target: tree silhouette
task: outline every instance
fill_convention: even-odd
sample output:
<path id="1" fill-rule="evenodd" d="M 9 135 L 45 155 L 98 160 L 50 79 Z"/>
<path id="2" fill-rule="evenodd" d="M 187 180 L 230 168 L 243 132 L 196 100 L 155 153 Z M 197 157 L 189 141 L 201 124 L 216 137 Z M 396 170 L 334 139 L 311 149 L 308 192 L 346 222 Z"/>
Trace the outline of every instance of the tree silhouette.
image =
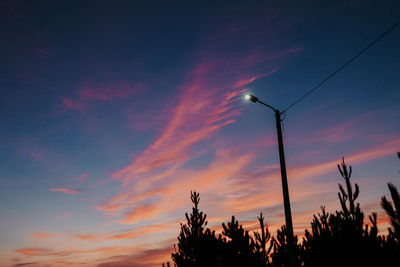
<path id="1" fill-rule="evenodd" d="M 225 250 L 224 261 L 223 266 L 257 266 L 257 257 L 254 256 L 255 250 L 255 244 L 253 238 L 249 236 L 249 233 L 243 229 L 242 225 L 240 225 L 233 215 L 230 223 L 229 221 L 226 226 L 225 223 L 222 224 L 223 230 L 222 234 L 226 237 L 228 237 L 224 239 L 224 246 Z"/>
<path id="2" fill-rule="evenodd" d="M 386 212 L 386 213 L 389 217 L 391 227 L 388 228 L 389 234 L 390 237 L 394 238 L 395 241 L 399 243 L 400 241 L 400 197 L 399 193 L 397 189 L 393 184 L 389 183 L 388 182 L 388 187 L 391 194 L 391 197 L 393 201 L 393 205 L 391 202 L 387 200 L 385 196 L 382 197 L 381 202 L 381 206 Z"/>
<path id="3" fill-rule="evenodd" d="M 273 266 L 288 266 L 289 262 L 287 236 L 288 235 L 286 226 L 284 224 L 281 228 L 277 230 L 277 235 L 273 239 L 273 251 L 271 255 Z M 298 242 L 298 237 L 295 235 L 293 239 L 293 247 L 295 251 L 297 258 L 296 264 L 299 266 L 301 265 L 300 261 L 302 253 L 302 247 Z"/>
<path id="4" fill-rule="evenodd" d="M 355 185 L 355 190 L 353 194 L 353 189 L 351 185 L 350 180 L 352 172 L 352 167 L 347 168 L 347 166 L 344 161 L 344 158 L 342 158 L 342 162 L 339 164 L 337 166 L 340 173 L 345 180 L 347 193 L 341 184 L 338 184 L 340 191 L 338 194 L 340 202 L 342 209 L 342 213 L 346 218 L 351 216 L 353 220 L 357 220 L 356 216 L 360 216 L 361 215 L 359 206 L 358 202 L 355 207 L 355 201 L 359 194 L 359 187 L 357 183 Z M 347 202 L 349 203 L 349 207 L 347 206 Z"/>
<path id="5" fill-rule="evenodd" d="M 344 185 L 338 184 L 339 189 L 338 196 L 341 209 L 332 213 L 326 212 L 325 207 L 321 205 L 321 212 L 313 216 L 310 230 L 306 229 L 301 245 L 296 235 L 293 240 L 297 255 L 297 262 L 298 266 L 400 266 L 400 195 L 396 187 L 392 184 L 388 183 L 392 203 L 384 195 L 381 200 L 381 205 L 389 217 L 391 225 L 388 236 L 378 236 L 377 214 L 373 213 L 368 216 L 369 225 L 363 221 L 365 217 L 357 200 L 361 190 L 356 182 L 353 186 L 351 181 L 352 167 L 347 165 L 343 159 L 337 167 L 344 181 Z M 172 258 L 176 266 L 211 266 L 225 267 L 246 266 L 264 267 L 275 266 L 288 266 L 288 256 L 287 231 L 285 225 L 278 229 L 275 237 L 271 236 L 262 213 L 257 217 L 260 225 L 261 232 L 254 232 L 253 236 L 240 225 L 237 219 L 233 215 L 230 222 L 222 224 L 223 233 L 216 237 L 215 232 L 207 228 L 206 214 L 200 211 L 198 206 L 200 199 L 199 194 L 195 191 L 190 193 L 193 206 L 191 214 L 185 213 L 187 224 L 181 224 L 181 231 L 178 237 L 178 251 L 172 254 Z"/>
<path id="6" fill-rule="evenodd" d="M 191 215 L 185 214 L 187 224 L 181 224 L 181 231 L 178 237 L 178 251 L 171 255 L 174 262 L 178 267 L 185 266 L 212 266 L 231 267 L 235 266 L 239 267 L 243 266 L 266 267 L 269 263 L 269 255 L 272 248 L 271 236 L 267 226 L 264 222 L 264 218 L 261 212 L 258 218 L 260 224 L 261 232 L 254 232 L 254 238 L 250 236 L 249 232 L 243 229 L 242 225 L 232 215 L 231 222 L 221 224 L 223 229 L 222 234 L 216 237 L 215 232 L 207 228 L 206 214 L 200 211 L 198 206 L 200 199 L 198 192 L 191 192 L 191 198 L 193 206 Z"/>
<path id="7" fill-rule="evenodd" d="M 388 238 L 393 238 L 396 242 L 400 244 L 400 197 L 399 193 L 397 189 L 393 184 L 389 183 L 388 182 L 388 187 L 391 194 L 391 199 L 392 197 L 393 204 L 389 201 L 388 201 L 384 195 L 381 199 L 381 206 L 386 212 L 386 213 L 389 217 L 390 223 L 392 227 L 388 227 L 389 234 Z M 396 152 L 399 158 L 400 160 L 400 152 Z"/>
<path id="8" fill-rule="evenodd" d="M 204 228 L 207 224 L 206 218 L 206 214 L 200 211 L 198 205 L 200 200 L 199 193 L 191 192 L 191 199 L 194 205 L 192 212 L 189 216 L 186 212 L 185 216 L 188 224 L 181 224 L 181 231 L 178 237 L 178 251 L 172 254 L 172 258 L 176 265 L 180 267 L 193 266 L 220 266 L 219 261 L 221 253 L 220 245 L 221 241 L 215 237 L 215 232 Z"/>
<path id="9" fill-rule="evenodd" d="M 384 243 L 383 242 L 385 257 L 390 262 L 399 262 L 400 248 L 400 195 L 396 187 L 392 184 L 388 182 L 388 187 L 390 192 L 393 203 L 386 199 L 385 195 L 381 199 L 381 206 L 385 211 L 389 218 L 390 223 L 391 227 L 388 227 L 388 234 Z M 400 152 L 397 152 L 398 156 L 400 160 Z"/>
<path id="10" fill-rule="evenodd" d="M 269 256 L 273 247 L 273 243 L 271 237 L 268 227 L 264 222 L 264 218 L 262 212 L 261 212 L 259 217 L 257 217 L 259 221 L 260 225 L 261 233 L 255 231 L 254 234 L 254 238 L 255 252 L 259 261 L 257 262 L 258 266 L 267 266 L 271 264 L 270 260 L 270 256 Z"/>
<path id="11" fill-rule="evenodd" d="M 372 227 L 364 226 L 364 214 L 356 200 L 359 194 L 359 187 L 356 183 L 353 189 L 350 179 L 352 172 L 352 168 L 347 166 L 342 158 L 342 162 L 338 165 L 338 169 L 345 182 L 346 189 L 339 183 L 339 191 L 338 195 L 341 206 L 341 210 L 331 214 L 327 213 L 324 207 L 320 207 L 322 212 L 315 215 L 311 224 L 311 232 L 306 229 L 303 241 L 303 260 L 305 266 L 324 266 L 328 265 L 343 266 L 371 266 L 374 264 L 381 266 L 381 240 L 377 235 L 377 221 L 376 212 L 369 216 Z"/>

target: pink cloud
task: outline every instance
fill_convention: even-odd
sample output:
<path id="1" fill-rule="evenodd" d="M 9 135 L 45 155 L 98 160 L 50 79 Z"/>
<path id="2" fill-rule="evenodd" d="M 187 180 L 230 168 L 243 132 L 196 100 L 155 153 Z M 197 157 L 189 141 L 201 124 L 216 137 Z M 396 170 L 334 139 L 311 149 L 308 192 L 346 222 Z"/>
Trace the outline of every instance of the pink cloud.
<path id="1" fill-rule="evenodd" d="M 51 249 L 39 248 L 20 248 L 22 249 L 17 249 L 16 252 L 20 254 L 32 256 L 42 256 L 53 255 L 53 251 Z"/>
<path id="2" fill-rule="evenodd" d="M 395 153 L 396 147 L 400 147 L 400 139 L 394 139 L 381 144 L 368 148 L 352 154 L 345 156 L 346 161 L 352 164 L 366 162 L 373 159 L 379 158 L 390 155 Z M 290 179 L 300 179 L 305 178 L 314 177 L 318 175 L 325 174 L 336 170 L 334 166 L 338 165 L 338 161 L 336 158 L 335 160 L 327 161 L 320 163 L 297 167 L 288 169 L 288 176 L 293 177 Z"/>
<path id="3" fill-rule="evenodd" d="M 51 256 L 56 257 L 67 257 L 72 255 L 87 254 L 94 254 L 99 253 L 101 254 L 113 252 L 120 253 L 125 253 L 135 251 L 139 247 L 125 246 L 109 246 L 107 247 L 100 247 L 92 249 L 76 249 L 58 250 L 46 248 L 37 247 L 16 249 L 15 252 L 26 256 L 45 257 Z M 56 258 L 51 259 L 56 261 Z"/>
<path id="4" fill-rule="evenodd" d="M 165 247 L 153 249 L 144 249 L 139 252 L 132 255 L 127 255 L 119 256 L 103 260 L 105 261 L 97 266 L 101 267 L 113 267 L 136 266 L 157 266 L 164 262 L 171 261 L 171 253 L 173 250 L 172 246 Z"/>
<path id="5" fill-rule="evenodd" d="M 97 240 L 95 239 L 99 239 L 103 236 L 102 235 L 92 234 L 77 234 L 75 235 L 74 236 L 74 237 L 80 240 L 88 241 Z"/>
<path id="6" fill-rule="evenodd" d="M 114 240 L 133 239 L 144 235 L 158 233 L 167 229 L 168 228 L 175 228 L 177 223 L 173 221 L 173 223 L 154 224 L 141 227 L 136 227 L 132 229 L 101 234 L 89 233 L 91 234 L 76 234 L 72 236 L 78 240 L 85 241 L 93 241 L 95 240 L 99 241 L 110 240 Z"/>
<path id="7" fill-rule="evenodd" d="M 75 101 L 69 98 L 65 97 L 61 99 L 61 106 L 67 110 L 72 110 L 74 109 L 82 111 L 86 106 L 87 105 L 83 102 L 79 101 Z"/>
<path id="8" fill-rule="evenodd" d="M 100 82 L 85 82 L 78 91 L 77 97 L 73 98 L 69 97 L 63 97 L 61 100 L 61 107 L 65 110 L 77 110 L 82 111 L 93 103 L 97 101 L 104 102 L 112 102 L 117 100 L 124 99 L 128 98 L 142 91 L 146 88 L 144 84 L 138 82 L 136 83 L 129 82 L 124 80 L 118 81 L 113 81 L 98 83 Z"/>
<path id="9" fill-rule="evenodd" d="M 89 174 L 90 173 L 87 172 L 83 173 L 80 175 L 74 178 L 73 179 L 73 180 L 78 182 L 81 183 L 86 183 L 88 180 Z"/>
<path id="10" fill-rule="evenodd" d="M 55 235 L 55 234 L 43 232 L 33 232 L 29 234 L 29 235 L 35 239 L 41 240 L 46 239 L 52 237 L 56 236 Z"/>
<path id="11" fill-rule="evenodd" d="M 79 189 L 63 188 L 50 188 L 47 190 L 51 191 L 63 193 L 68 194 L 74 195 L 78 194 L 83 193 L 83 190 Z"/>
<path id="12" fill-rule="evenodd" d="M 264 75 L 258 74 L 260 75 L 253 76 L 249 78 L 245 78 L 240 80 L 235 83 L 233 87 L 236 88 L 240 88 L 246 86 L 251 83 L 253 82 L 257 79 L 263 76 Z"/>
<path id="13" fill-rule="evenodd" d="M 171 226 L 171 225 L 172 224 L 153 224 L 155 225 L 144 226 L 146 227 L 141 227 L 134 231 L 132 231 L 121 233 L 116 233 L 106 238 L 112 240 L 123 239 L 130 239 L 134 238 L 151 233 L 159 232 Z M 172 225 L 174 226 L 175 226 L 175 221 Z"/>
<path id="14" fill-rule="evenodd" d="M 244 92 L 243 87 L 261 77 L 271 74 L 276 70 L 261 74 L 246 73 L 248 67 L 253 63 L 241 57 L 234 59 L 214 59 L 210 61 L 204 61 L 188 73 L 185 84 L 180 86 L 181 90 L 179 96 L 167 105 L 174 107 L 171 113 L 159 115 L 166 123 L 154 140 L 144 151 L 136 156 L 130 164 L 112 174 L 114 178 L 122 181 L 122 187 L 124 191 L 107 200 L 104 204 L 98 205 L 96 209 L 101 210 L 112 216 L 124 216 L 120 223 L 137 223 L 143 220 L 155 218 L 163 213 L 170 212 L 180 208 L 185 204 L 186 198 L 182 196 L 182 192 L 188 192 L 193 189 L 202 190 L 214 190 L 239 173 L 250 161 L 253 155 L 229 149 L 211 148 L 217 150 L 214 161 L 208 166 L 201 170 L 184 169 L 184 165 L 202 154 L 194 146 L 212 139 L 223 128 L 235 122 L 236 117 L 240 114 L 237 104 Z M 290 49 L 274 56 L 270 55 L 255 64 L 270 61 L 300 50 Z M 226 69 L 231 71 L 220 72 L 219 69 Z M 229 64 L 230 68 L 223 68 Z"/>
<path id="15" fill-rule="evenodd" d="M 291 54 L 297 53 L 303 50 L 303 49 L 299 47 L 294 47 L 296 48 L 291 48 L 281 51 L 269 54 L 265 54 L 262 50 L 258 49 L 251 51 L 246 55 L 245 55 L 238 59 L 235 59 L 239 62 L 236 64 L 241 64 L 247 67 L 251 67 L 267 63 L 269 63 L 278 59 L 281 59 Z M 270 74 L 275 73 L 277 70 L 276 66 L 266 73 Z"/>
<path id="16" fill-rule="evenodd" d="M 41 167 L 47 171 L 58 174 L 66 168 L 70 166 L 70 161 L 66 156 L 55 151 L 47 148 L 40 144 L 42 140 L 48 138 L 52 133 L 49 131 L 44 131 L 39 134 L 20 137 L 16 146 L 16 150 L 19 154 L 32 160 L 32 163 Z"/>
<path id="17" fill-rule="evenodd" d="M 160 204 L 148 204 L 139 207 L 125 214 L 125 216 L 123 220 L 124 223 L 131 223 L 143 220 L 144 219 L 151 218 L 160 213 Z"/>
<path id="18" fill-rule="evenodd" d="M 181 192 L 189 192 L 194 189 L 204 192 L 218 188 L 223 188 L 231 184 L 229 179 L 239 173 L 250 161 L 252 157 L 249 155 L 235 155 L 234 151 L 224 150 L 219 150 L 216 155 L 216 159 L 208 166 L 202 170 L 174 170 L 166 176 L 152 177 L 148 179 L 137 181 L 134 188 L 116 195 L 98 208 L 106 211 L 115 205 L 121 210 L 130 209 L 130 211 L 124 214 L 124 219 L 120 222 L 125 223 L 137 223 L 143 220 L 151 219 L 165 213 L 173 211 L 180 208 L 187 202 L 187 198 Z M 169 180 L 161 189 L 151 189 L 159 183 L 160 178 Z M 145 201 L 153 200 L 153 204 L 141 204 Z M 117 212 L 113 208 L 112 212 Z M 143 194 L 138 192 L 144 191 Z M 134 206 L 134 208 L 129 207 Z"/>
<path id="19" fill-rule="evenodd" d="M 191 146 L 201 141 L 208 139 L 224 126 L 234 122 L 234 117 L 238 115 L 238 111 L 234 109 L 233 103 L 242 92 L 239 90 L 233 90 L 224 94 L 217 94 L 216 88 L 204 89 L 209 86 L 204 77 L 214 67 L 210 62 L 199 66 L 192 72 L 193 82 L 183 86 L 184 89 L 177 104 L 172 116 L 156 140 L 131 164 L 113 174 L 115 178 L 121 179 L 127 182 L 144 173 L 152 170 L 161 168 L 177 162 L 184 162 L 191 158 L 189 150 Z"/>

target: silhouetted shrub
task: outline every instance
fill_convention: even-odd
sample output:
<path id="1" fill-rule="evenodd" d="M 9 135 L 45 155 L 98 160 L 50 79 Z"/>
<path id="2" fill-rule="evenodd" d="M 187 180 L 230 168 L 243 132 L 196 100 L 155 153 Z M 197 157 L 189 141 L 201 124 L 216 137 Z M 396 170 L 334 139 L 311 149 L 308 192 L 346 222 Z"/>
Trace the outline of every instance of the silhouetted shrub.
<path id="1" fill-rule="evenodd" d="M 383 243 L 385 258 L 388 262 L 400 262 L 400 201 L 400 195 L 396 187 L 392 184 L 388 182 L 388 187 L 391 194 L 392 202 L 390 202 L 384 195 L 381 199 L 381 206 L 385 211 L 389 219 L 391 227 L 388 228 L 388 234 Z M 400 160 L 400 152 L 397 153 Z"/>
<path id="2" fill-rule="evenodd" d="M 192 192 L 191 197 L 194 206 L 191 215 L 185 214 L 187 222 L 186 224 L 181 224 L 181 231 L 178 237 L 178 251 L 172 254 L 172 258 L 174 262 L 178 267 L 185 266 L 219 266 L 223 267 L 228 266 L 247 266 L 266 267 L 269 263 L 269 255 L 272 247 L 271 238 L 267 225 L 265 225 L 262 212 L 258 218 L 260 225 L 261 233 L 255 232 L 255 238 L 249 235 L 248 231 L 245 231 L 233 215 L 230 222 L 221 224 L 223 228 L 222 235 L 216 237 L 215 232 L 205 227 L 207 226 L 206 215 L 199 211 L 198 205 L 200 198 L 198 193 Z"/>
<path id="3" fill-rule="evenodd" d="M 345 182 L 345 186 L 340 185 L 338 194 L 341 210 L 331 213 L 325 212 L 325 207 L 321 206 L 321 213 L 314 215 L 311 224 L 311 230 L 306 230 L 301 245 L 296 235 L 293 240 L 297 258 L 297 266 L 400 266 L 400 194 L 394 185 L 388 184 L 393 203 L 387 200 L 385 196 L 381 198 L 381 205 L 389 217 L 391 225 L 388 236 L 378 236 L 377 213 L 369 215 L 369 226 L 364 221 L 364 214 L 356 201 L 360 192 L 358 184 L 352 185 L 351 181 L 352 167 L 345 164 L 344 159 L 338 165 L 338 169 Z M 186 214 L 187 223 L 181 226 L 181 231 L 178 237 L 178 251 L 172 254 L 172 258 L 177 267 L 188 266 L 216 266 L 220 267 L 231 266 L 253 266 L 258 267 L 281 266 L 288 266 L 288 254 L 287 233 L 285 225 L 278 229 L 275 237 L 271 236 L 262 214 L 258 218 L 260 225 L 261 232 L 255 232 L 252 237 L 233 216 L 230 222 L 222 224 L 223 231 L 217 238 L 214 231 L 207 228 L 206 215 L 199 211 L 198 205 L 200 199 L 198 193 L 192 192 L 191 197 L 194 206 L 190 215 Z"/>
<path id="4" fill-rule="evenodd" d="M 277 230 L 277 235 L 273 239 L 273 251 L 271 255 L 272 261 L 272 266 L 288 266 L 289 264 L 288 259 L 289 261 L 288 251 L 287 234 L 287 230 L 286 226 L 281 226 L 281 228 Z M 298 242 L 298 237 L 294 235 L 293 242 L 293 248 L 295 249 L 296 261 L 296 265 L 301 266 L 302 257 L 303 251 L 303 247 Z"/>
<path id="5" fill-rule="evenodd" d="M 361 210 L 359 204 L 355 202 L 359 194 L 359 187 L 355 183 L 354 191 L 350 181 L 352 170 L 351 165 L 349 169 L 343 160 L 338 167 L 339 171 L 344 179 L 346 184 L 346 189 L 339 183 L 339 191 L 338 195 L 342 209 L 332 214 L 327 213 L 324 207 L 321 207 L 322 212 L 315 216 L 311 225 L 311 232 L 306 229 L 303 244 L 304 251 L 303 260 L 305 266 L 325 266 L 329 258 L 329 264 L 337 266 L 382 266 L 382 239 L 377 236 L 376 213 L 374 213 L 369 217 L 372 227 L 364 225 L 364 214 Z"/>
<path id="6" fill-rule="evenodd" d="M 393 184 L 389 183 L 388 182 L 388 187 L 391 194 L 391 196 L 393 203 L 387 200 L 385 196 L 384 195 L 381 199 L 381 206 L 386 212 L 389 218 L 391 227 L 388 228 L 389 233 L 389 237 L 393 239 L 395 242 L 400 243 L 400 197 L 399 193 L 397 189 Z"/>

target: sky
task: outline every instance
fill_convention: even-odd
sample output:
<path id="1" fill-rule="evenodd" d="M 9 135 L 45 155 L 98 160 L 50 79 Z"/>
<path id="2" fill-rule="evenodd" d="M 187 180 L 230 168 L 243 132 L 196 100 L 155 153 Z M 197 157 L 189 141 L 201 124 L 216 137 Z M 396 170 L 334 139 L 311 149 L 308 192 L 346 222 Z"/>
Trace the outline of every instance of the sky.
<path id="1" fill-rule="evenodd" d="M 257 215 L 262 211 L 272 232 L 284 223 L 283 204 L 274 113 L 269 108 L 243 100 L 247 91 L 279 110 L 285 109 L 400 19 L 400 3 L 396 1 L 353 0 L 349 1 L 78 1 L 20 1 L 2 0 L 0 4 L 0 241 L 0 266 L 159 266 L 170 259 L 186 212 L 191 210 L 190 193 L 192 189 L 200 193 L 200 209 L 206 213 L 209 227 L 220 232 L 222 222 L 228 222 L 233 214 L 250 232 L 257 229 Z M 323 204 L 330 213 L 340 208 L 337 195 L 338 183 L 344 183 L 336 167 L 342 158 L 353 168 L 352 181 L 360 185 L 359 202 L 366 215 L 377 211 L 380 233 L 387 231 L 387 219 L 379 204 L 381 196 L 388 195 L 387 182 L 400 187 L 400 163 L 396 153 L 400 148 L 400 29 L 397 28 L 320 88 L 284 114 L 283 131 L 291 206 L 295 233 L 301 236 Z"/>

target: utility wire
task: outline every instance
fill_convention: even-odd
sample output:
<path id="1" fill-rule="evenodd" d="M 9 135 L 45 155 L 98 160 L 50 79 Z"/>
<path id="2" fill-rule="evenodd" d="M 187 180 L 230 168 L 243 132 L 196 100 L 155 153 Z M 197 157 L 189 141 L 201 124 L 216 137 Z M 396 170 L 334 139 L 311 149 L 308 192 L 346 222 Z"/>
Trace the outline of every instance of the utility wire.
<path id="1" fill-rule="evenodd" d="M 294 106 L 323 85 L 326 82 L 346 67 L 361 55 L 367 50 L 378 42 L 382 39 L 389 33 L 395 29 L 396 27 L 400 25 L 400 21 L 399 21 L 393 25 L 386 31 L 373 41 L 348 60 L 339 68 L 334 72 L 332 73 L 326 78 L 322 81 L 300 98 L 294 102 L 282 111 L 281 113 L 284 113 Z"/>

